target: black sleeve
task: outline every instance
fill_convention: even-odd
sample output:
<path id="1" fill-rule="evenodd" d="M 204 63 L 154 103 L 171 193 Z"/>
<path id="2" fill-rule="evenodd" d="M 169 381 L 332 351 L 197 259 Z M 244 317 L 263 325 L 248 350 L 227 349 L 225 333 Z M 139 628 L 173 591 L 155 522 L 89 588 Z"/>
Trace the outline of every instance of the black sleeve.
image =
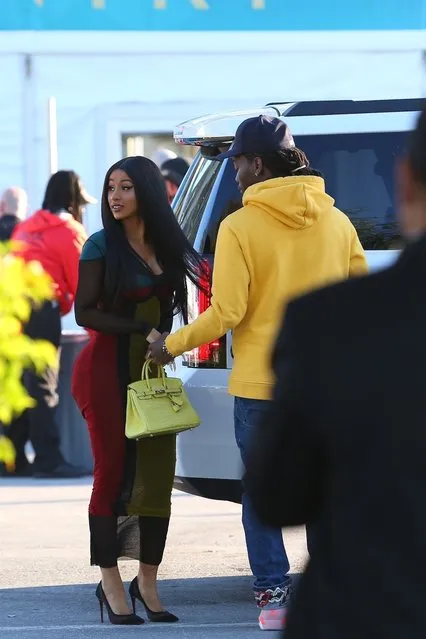
<path id="1" fill-rule="evenodd" d="M 256 433 L 244 480 L 246 489 L 260 518 L 265 524 L 278 527 L 305 524 L 316 520 L 320 507 L 322 491 L 323 471 L 321 444 L 319 437 L 315 432 L 309 410 L 309 400 L 310 386 L 313 382 L 310 372 L 310 358 L 314 356 L 306 339 L 306 317 L 311 316 L 297 312 L 297 306 L 290 305 L 276 345 L 273 361 L 273 367 L 277 380 L 271 405 Z"/>
<path id="2" fill-rule="evenodd" d="M 104 277 L 104 270 L 105 266 L 104 259 L 80 260 L 78 286 L 75 301 L 75 315 L 77 324 L 82 327 L 105 333 L 116 334 L 141 333 L 147 336 L 153 328 L 148 323 L 119 316 L 109 312 L 105 312 L 99 308 Z"/>
<path id="3" fill-rule="evenodd" d="M 173 321 L 174 314 L 172 306 L 172 301 L 170 301 L 170 307 L 168 311 L 162 315 L 160 325 L 158 329 L 160 333 L 164 333 L 165 332 L 170 333 L 172 329 Z"/>

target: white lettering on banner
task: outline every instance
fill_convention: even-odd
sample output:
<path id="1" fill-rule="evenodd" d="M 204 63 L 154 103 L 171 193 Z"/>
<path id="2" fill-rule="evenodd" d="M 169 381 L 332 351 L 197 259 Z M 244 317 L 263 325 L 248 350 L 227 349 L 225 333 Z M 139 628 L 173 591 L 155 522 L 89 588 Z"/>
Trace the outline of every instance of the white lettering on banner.
<path id="1" fill-rule="evenodd" d="M 106 0 L 91 0 L 91 7 L 94 9 L 105 9 L 106 7 Z M 34 0 L 35 4 L 40 7 L 44 7 L 44 0 Z"/>
<path id="2" fill-rule="evenodd" d="M 188 0 L 196 10 L 206 10 L 211 9 L 207 1 L 208 0 Z M 251 0 L 251 8 L 254 10 L 262 10 L 266 8 L 266 0 Z M 102 10 L 106 9 L 106 0 L 91 0 L 91 8 L 98 10 Z M 153 8 L 157 10 L 162 10 L 167 9 L 167 0 L 153 0 Z M 35 4 L 39 7 L 44 7 L 44 0 L 34 0 Z"/>
<path id="3" fill-rule="evenodd" d="M 205 0 L 189 0 L 190 2 L 196 10 L 206 10 L 210 9 L 209 3 Z M 167 0 L 154 0 L 153 7 L 154 9 L 161 10 L 167 9 Z"/>

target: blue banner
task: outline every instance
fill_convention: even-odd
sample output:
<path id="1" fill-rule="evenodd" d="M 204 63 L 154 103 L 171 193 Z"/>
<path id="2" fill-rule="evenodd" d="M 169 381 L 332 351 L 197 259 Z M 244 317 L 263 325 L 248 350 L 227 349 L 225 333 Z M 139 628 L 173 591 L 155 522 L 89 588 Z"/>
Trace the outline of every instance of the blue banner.
<path id="1" fill-rule="evenodd" d="M 306 30 L 310 31 L 399 30 L 426 29 L 426 0 L 196 0 L 0 0 L 0 30 L 24 30 L 49 31 L 53 30 L 138 31 L 273 31 L 281 30 L 294 31 Z"/>

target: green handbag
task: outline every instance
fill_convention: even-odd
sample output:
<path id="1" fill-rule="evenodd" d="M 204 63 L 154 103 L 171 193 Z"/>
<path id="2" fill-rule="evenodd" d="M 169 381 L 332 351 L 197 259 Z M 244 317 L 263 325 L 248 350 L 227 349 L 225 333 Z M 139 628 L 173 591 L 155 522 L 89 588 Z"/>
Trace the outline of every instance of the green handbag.
<path id="1" fill-rule="evenodd" d="M 128 439 L 137 439 L 177 433 L 197 427 L 200 423 L 199 417 L 191 404 L 183 387 L 181 379 L 166 377 L 163 366 L 157 366 L 159 377 L 150 377 L 150 366 L 153 360 L 147 360 L 142 369 L 141 380 L 129 384 L 127 390 L 127 403 L 125 433 Z"/>

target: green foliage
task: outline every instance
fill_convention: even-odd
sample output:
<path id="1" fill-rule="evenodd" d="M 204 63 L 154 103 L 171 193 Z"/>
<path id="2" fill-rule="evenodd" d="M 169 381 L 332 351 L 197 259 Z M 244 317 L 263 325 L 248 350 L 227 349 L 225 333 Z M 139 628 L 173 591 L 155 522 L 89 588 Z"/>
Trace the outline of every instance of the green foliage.
<path id="1" fill-rule="evenodd" d="M 11 248 L 10 244 L 0 244 L 0 422 L 5 425 L 26 409 L 34 406 L 35 402 L 27 393 L 21 382 L 23 371 L 32 366 L 38 373 L 42 373 L 47 366 L 56 366 L 56 351 L 52 344 L 46 341 L 31 339 L 22 333 L 22 325 L 29 319 L 32 308 L 53 297 L 52 281 L 38 262 L 26 262 L 10 253 Z M 0 459 L 9 467 L 13 467 L 14 454 L 13 447 L 6 437 L 0 435 Z"/>

